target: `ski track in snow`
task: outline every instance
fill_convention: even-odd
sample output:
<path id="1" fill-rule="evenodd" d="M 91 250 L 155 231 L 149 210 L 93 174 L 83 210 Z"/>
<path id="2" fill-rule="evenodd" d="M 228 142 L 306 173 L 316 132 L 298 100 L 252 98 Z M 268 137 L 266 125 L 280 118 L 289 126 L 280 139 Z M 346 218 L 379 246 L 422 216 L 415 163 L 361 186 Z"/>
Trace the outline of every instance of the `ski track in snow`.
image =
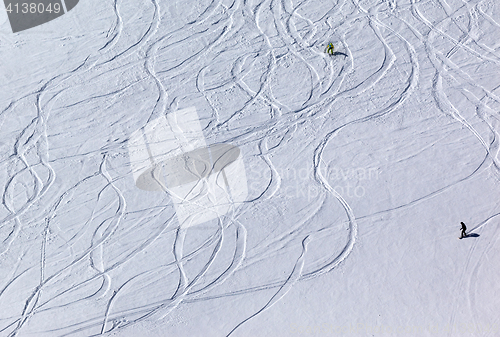
<path id="1" fill-rule="evenodd" d="M 0 215 L 0 309 L 0 332 L 1 336 L 94 336 L 125 330 L 140 323 L 165 321 L 181 308 L 253 294 L 266 297 L 258 305 L 239 312 L 237 321 L 228 320 L 219 335 L 245 335 L 246 323 L 269 311 L 298 284 L 326 277 L 343 277 L 335 269 L 348 261 L 359 239 L 359 225 L 428 202 L 486 172 L 500 182 L 499 139 L 500 83 L 493 87 L 475 73 L 483 64 L 500 70 L 500 46 L 495 39 L 487 40 L 486 28 L 500 36 L 500 20 L 492 9 L 498 4 L 490 1 L 343 0 L 328 2 L 277 0 L 219 0 L 200 2 L 189 6 L 157 0 L 134 3 L 124 0 L 113 0 L 96 14 L 106 21 L 107 31 L 99 32 L 99 43 L 86 47 L 66 66 L 20 84 L 12 97 L 0 96 L 0 156 L 2 196 Z M 437 120 L 450 122 L 465 137 L 473 137 L 485 156 L 471 169 L 410 200 L 391 200 L 391 204 L 365 215 L 349 196 L 337 191 L 327 171 L 332 164 L 332 149 L 347 133 L 356 137 L 362 125 L 374 126 L 413 104 L 408 101 L 423 92 L 430 98 L 425 109 L 434 109 Z M 126 145 L 131 133 L 158 117 L 196 104 L 207 141 L 235 143 L 244 150 L 246 168 L 262 172 L 260 184 L 243 205 L 234 203 L 229 213 L 205 226 L 180 229 L 168 193 L 144 195 L 133 184 Z M 465 291 L 473 323 L 480 326 L 481 318 L 475 283 L 487 254 L 498 243 L 499 233 L 495 230 L 493 238 L 473 240 L 452 291 Z M 288 205 L 286 190 L 291 181 L 277 158 L 307 166 L 307 185 L 319 190 L 317 197 Z M 0 36 L 0 53 L 17 39 L 36 48 L 37 35 Z M 499 219 L 493 207 L 471 230 L 480 233 Z M 336 219 L 318 224 L 318 219 L 333 203 L 339 207 Z M 321 259 L 310 253 L 327 237 L 332 243 Z M 456 326 L 461 305 L 456 300 L 446 323 Z M 356 36 L 371 35 L 371 44 L 366 52 L 356 44 Z M 329 57 L 323 50 L 330 40 L 344 56 Z M 257 273 L 252 282 L 240 286 L 232 282 L 249 273 Z M 101 4 L 90 0 L 90 5 L 79 4 L 71 14 Z M 276 268 L 274 275 L 264 272 L 266 264 Z M 85 317 L 67 314 L 85 309 Z M 71 24 L 69 15 L 55 21 Z M 263 237 L 255 231 L 269 225 Z M 414 155 L 396 154 L 406 160 Z"/>

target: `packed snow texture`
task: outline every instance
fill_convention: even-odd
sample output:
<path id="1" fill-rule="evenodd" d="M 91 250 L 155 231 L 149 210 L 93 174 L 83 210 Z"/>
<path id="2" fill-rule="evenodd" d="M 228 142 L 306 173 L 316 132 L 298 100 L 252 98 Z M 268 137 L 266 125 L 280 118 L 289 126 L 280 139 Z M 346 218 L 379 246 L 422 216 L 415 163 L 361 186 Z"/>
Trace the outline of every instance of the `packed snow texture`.
<path id="1" fill-rule="evenodd" d="M 56 20 L 13 34 L 3 4 L 0 14 L 0 336 L 242 336 L 500 336 L 500 230 L 500 3 L 495 0 L 247 0 L 180 1 L 176 0 L 81 0 L 76 7 Z M 238 167 L 201 174 L 190 194 L 177 198 L 168 185 L 156 190 L 139 189 L 130 152 L 133 136 L 185 109 L 196 110 L 203 146 L 225 146 L 239 149 Z M 218 214 L 188 227 L 181 224 L 190 216 L 177 214 L 178 204 L 199 201 Z M 458 241 L 461 220 L 473 235 Z M 334 56 L 324 50 L 331 41 L 334 45 Z M 193 148 L 163 154 L 180 155 Z M 231 188 L 247 191 L 235 197 Z M 217 200 L 215 186 L 225 195 Z"/>

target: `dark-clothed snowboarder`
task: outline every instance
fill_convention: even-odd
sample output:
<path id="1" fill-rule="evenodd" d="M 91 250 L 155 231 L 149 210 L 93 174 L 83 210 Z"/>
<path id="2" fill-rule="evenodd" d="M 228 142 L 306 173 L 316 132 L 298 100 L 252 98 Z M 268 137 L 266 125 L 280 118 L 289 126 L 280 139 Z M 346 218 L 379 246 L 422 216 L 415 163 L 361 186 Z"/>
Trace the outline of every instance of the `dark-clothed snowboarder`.
<path id="1" fill-rule="evenodd" d="M 466 232 L 466 228 L 467 229 L 465 224 L 462 221 L 461 223 L 461 237 L 459 238 L 463 238 L 467 236 Z"/>

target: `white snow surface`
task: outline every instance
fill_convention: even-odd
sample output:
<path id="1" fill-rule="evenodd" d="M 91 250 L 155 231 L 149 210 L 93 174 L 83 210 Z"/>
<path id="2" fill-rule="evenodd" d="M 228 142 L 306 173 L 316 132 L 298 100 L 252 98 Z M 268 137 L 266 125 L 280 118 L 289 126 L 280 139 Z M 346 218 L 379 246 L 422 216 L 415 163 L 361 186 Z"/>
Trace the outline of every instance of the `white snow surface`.
<path id="1" fill-rule="evenodd" d="M 13 34 L 3 4 L 0 9 L 0 336 L 323 336 L 500 336 L 500 156 L 500 3 L 495 0 L 198 0 L 82 0 L 73 10 L 51 22 Z M 132 134 L 177 111 L 195 108 L 205 144 L 232 144 L 240 150 L 241 167 L 230 172 L 228 185 L 245 182 L 248 196 L 241 202 L 226 194 L 223 209 L 215 218 L 193 226 L 181 226 L 170 188 L 149 192 L 136 186 L 128 146 Z M 201 178 L 194 197 L 217 203 Z M 474 236 L 458 240 L 462 220 Z M 335 56 L 324 53 L 329 41 L 335 45 Z M 214 180 L 223 191 L 230 191 L 220 184 L 221 170 Z"/>

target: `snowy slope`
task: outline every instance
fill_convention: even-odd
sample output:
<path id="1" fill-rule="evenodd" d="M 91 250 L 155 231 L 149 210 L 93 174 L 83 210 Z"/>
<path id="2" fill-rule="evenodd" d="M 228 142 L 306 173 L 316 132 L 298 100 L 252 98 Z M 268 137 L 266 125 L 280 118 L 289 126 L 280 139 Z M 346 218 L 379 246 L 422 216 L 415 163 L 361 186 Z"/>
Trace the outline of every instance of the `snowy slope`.
<path id="1" fill-rule="evenodd" d="M 13 34 L 3 5 L 0 10 L 0 336 L 301 336 L 500 336 L 500 259 L 500 202 L 500 4 L 493 0 L 347 0 L 179 1 L 83 0 L 71 11 L 48 23 Z M 179 179 L 176 158 L 213 144 L 228 144 L 238 149 L 238 159 L 212 174 L 168 185 Z M 458 241 L 462 220 L 475 235 Z M 335 56 L 324 53 L 328 42 L 335 44 Z M 150 159 L 155 170 L 141 181 Z"/>

